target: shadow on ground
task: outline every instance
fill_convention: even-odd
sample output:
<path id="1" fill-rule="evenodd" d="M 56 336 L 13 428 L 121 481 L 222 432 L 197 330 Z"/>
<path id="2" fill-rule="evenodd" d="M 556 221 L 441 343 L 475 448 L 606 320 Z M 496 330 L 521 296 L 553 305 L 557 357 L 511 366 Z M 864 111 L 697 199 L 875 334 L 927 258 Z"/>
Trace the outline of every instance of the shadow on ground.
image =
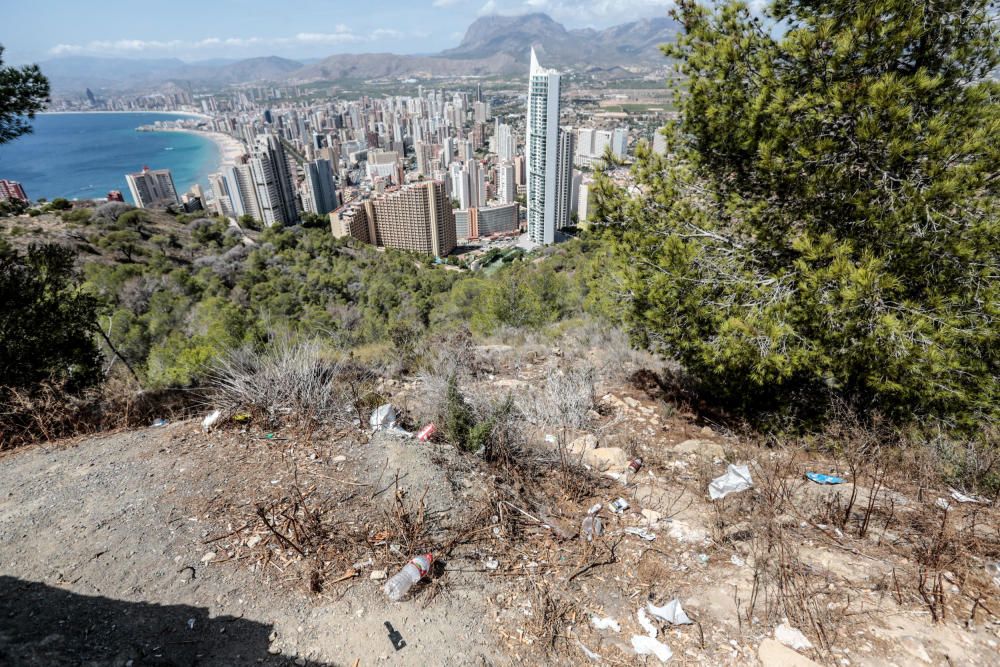
<path id="1" fill-rule="evenodd" d="M 163 605 L 115 600 L 104 597 L 80 595 L 36 582 L 0 575 L 0 665 L 50 666 L 59 667 L 71 665 L 130 667 L 165 667 L 231 665 L 293 665 L 292 657 L 268 654 L 272 625 L 230 616 L 209 617 L 208 609 L 184 605 Z"/>

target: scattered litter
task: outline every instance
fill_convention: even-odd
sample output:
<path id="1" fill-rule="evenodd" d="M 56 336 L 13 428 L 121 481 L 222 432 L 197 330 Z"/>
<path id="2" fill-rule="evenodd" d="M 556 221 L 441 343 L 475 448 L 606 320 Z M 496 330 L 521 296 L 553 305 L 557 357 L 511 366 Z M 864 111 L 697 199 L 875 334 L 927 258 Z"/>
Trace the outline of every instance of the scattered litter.
<path id="1" fill-rule="evenodd" d="M 219 421 L 222 415 L 222 410 L 216 409 L 204 418 L 201 424 L 203 431 L 207 432 L 213 428 Z"/>
<path id="2" fill-rule="evenodd" d="M 162 418 L 158 418 L 152 422 L 151 427 L 164 427 L 169 423 L 167 419 Z"/>
<path id="3" fill-rule="evenodd" d="M 595 661 L 599 661 L 602 659 L 600 655 L 591 651 L 577 638 L 577 643 L 586 656 L 591 660 Z"/>
<path id="4" fill-rule="evenodd" d="M 497 570 L 500 564 L 498 559 L 492 558 L 486 558 L 483 562 L 486 569 L 491 570 Z"/>
<path id="5" fill-rule="evenodd" d="M 367 567 L 371 567 L 374 563 L 372 557 L 362 561 L 357 562 L 351 565 L 352 569 L 359 570 L 363 569 Z"/>
<path id="6" fill-rule="evenodd" d="M 665 605 L 661 607 L 656 607 L 651 603 L 647 603 L 647 608 L 650 614 L 673 625 L 683 625 L 692 624 L 693 622 L 683 610 L 680 600 L 675 598 Z"/>
<path id="7" fill-rule="evenodd" d="M 808 472 L 804 474 L 808 479 L 818 484 L 825 485 L 833 485 L 845 483 L 844 479 L 839 477 L 820 473 Z"/>
<path id="8" fill-rule="evenodd" d="M 187 626 L 189 630 L 193 630 L 195 626 L 195 619 L 190 617 L 187 621 Z"/>
<path id="9" fill-rule="evenodd" d="M 641 458 L 636 458 L 631 461 L 628 465 L 628 471 L 633 474 L 638 472 L 642 466 L 643 462 Z"/>
<path id="10" fill-rule="evenodd" d="M 544 439 L 546 443 L 553 444 L 557 444 L 558 441 L 556 436 L 552 434 L 545 434 Z"/>
<path id="11" fill-rule="evenodd" d="M 643 539 L 648 541 L 652 541 L 656 539 L 656 534 L 646 529 L 635 527 L 629 527 L 624 530 L 625 533 L 631 534 L 639 537 Z"/>
<path id="12" fill-rule="evenodd" d="M 774 633 L 775 639 L 786 646 L 795 650 L 804 650 L 813 648 L 813 644 L 805 636 L 801 631 L 787 624 L 787 618 L 784 622 L 776 627 Z"/>
<path id="13" fill-rule="evenodd" d="M 332 459 L 332 462 L 337 463 L 345 462 L 348 458 L 344 455 L 338 455 Z"/>
<path id="14" fill-rule="evenodd" d="M 600 537 L 603 533 L 603 522 L 597 514 L 589 513 L 583 520 L 581 528 L 581 536 L 584 540 L 589 542 L 593 541 L 594 537 Z"/>
<path id="15" fill-rule="evenodd" d="M 941 509 L 946 511 L 950 509 L 950 503 L 944 498 L 938 497 L 935 502 L 935 506 Z"/>
<path id="16" fill-rule="evenodd" d="M 599 630 L 612 630 L 617 633 L 621 630 L 620 625 L 616 620 L 610 617 L 599 618 L 596 616 L 591 617 L 591 621 L 594 627 Z"/>
<path id="17" fill-rule="evenodd" d="M 602 507 L 602 503 L 598 503 L 594 505 L 588 510 L 588 514 L 594 514 L 598 513 L 601 509 Z"/>
<path id="18" fill-rule="evenodd" d="M 650 620 L 646 613 L 645 609 L 640 607 L 637 612 L 637 616 L 639 624 L 646 632 L 648 636 L 656 638 L 658 630 Z"/>
<path id="19" fill-rule="evenodd" d="M 429 573 L 434 559 L 432 554 L 427 553 L 413 558 L 395 575 L 385 583 L 384 590 L 389 599 L 395 602 L 401 600 L 417 582 Z"/>
<path id="20" fill-rule="evenodd" d="M 960 503 L 970 503 L 987 504 L 988 501 L 974 496 L 967 495 L 949 486 L 949 490 L 953 499 Z"/>
<path id="21" fill-rule="evenodd" d="M 743 491 L 752 487 L 752 479 L 747 465 L 736 465 L 730 464 L 725 474 L 713 480 L 709 485 L 709 494 L 711 499 L 714 500 L 724 497 L 729 494 Z"/>
<path id="22" fill-rule="evenodd" d="M 742 567 L 746 565 L 745 560 L 738 555 L 735 554 L 731 556 L 730 562 L 734 565 L 738 567 Z"/>
<path id="23" fill-rule="evenodd" d="M 993 577 L 993 583 L 1000 589 L 1000 561 L 995 562 L 986 564 L 986 569 L 989 575 Z"/>
<path id="24" fill-rule="evenodd" d="M 216 557 L 216 553 L 213 551 L 208 551 L 201 557 L 201 562 L 205 563 L 209 563 Z"/>
<path id="25" fill-rule="evenodd" d="M 244 413 L 236 413 L 232 418 L 232 420 L 238 423 L 243 423 L 248 422 L 251 418 L 250 414 Z"/>
<path id="26" fill-rule="evenodd" d="M 385 569 L 379 570 L 373 570 L 369 576 L 370 580 L 377 581 L 383 580 L 387 578 L 387 573 Z"/>
<path id="27" fill-rule="evenodd" d="M 263 538 L 259 535 L 254 535 L 249 537 L 246 542 L 246 546 L 251 549 L 255 547 L 261 542 Z"/>
<path id="28" fill-rule="evenodd" d="M 377 431 L 380 429 L 386 429 L 394 427 L 397 419 L 399 415 L 391 403 L 387 403 L 378 407 L 372 412 L 372 416 L 368 418 L 368 425 L 371 426 L 373 431 Z"/>
<path id="29" fill-rule="evenodd" d="M 640 636 L 636 635 L 631 638 L 632 646 L 637 655 L 653 655 L 663 663 L 668 662 L 672 656 L 672 651 L 668 646 L 649 636 Z"/>
<path id="30" fill-rule="evenodd" d="M 710 558 L 707 554 L 702 553 L 697 555 L 697 558 L 700 564 L 705 565 L 709 562 Z"/>
<path id="31" fill-rule="evenodd" d="M 395 629 L 389 621 L 385 621 L 384 625 L 388 631 L 388 637 L 393 646 L 394 650 L 398 651 L 405 647 L 406 643 L 399 632 Z"/>
<path id="32" fill-rule="evenodd" d="M 425 442 L 429 441 L 432 436 L 436 433 L 436 427 L 434 423 L 430 423 L 419 431 L 416 437 L 417 441 Z"/>
<path id="33" fill-rule="evenodd" d="M 609 508 L 612 512 L 616 514 L 620 514 L 629 508 L 630 504 L 623 498 L 619 498 L 609 504 Z"/>

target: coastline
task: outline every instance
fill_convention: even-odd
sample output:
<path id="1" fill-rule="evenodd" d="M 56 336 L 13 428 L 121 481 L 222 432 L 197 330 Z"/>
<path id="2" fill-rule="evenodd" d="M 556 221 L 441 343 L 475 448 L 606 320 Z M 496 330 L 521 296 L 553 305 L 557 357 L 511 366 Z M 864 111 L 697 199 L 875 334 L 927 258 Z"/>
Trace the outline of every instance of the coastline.
<path id="1" fill-rule="evenodd" d="M 247 152 L 242 142 L 234 137 L 220 132 L 197 130 L 186 128 L 159 128 L 151 132 L 180 132 L 202 137 L 213 142 L 219 150 L 220 160 L 217 171 L 221 171 L 223 166 L 235 164 L 237 158 Z"/>
<path id="2" fill-rule="evenodd" d="M 36 115 L 70 115 L 93 114 L 153 114 L 179 116 L 185 116 L 207 120 L 213 120 L 211 116 L 199 112 L 183 111 L 162 111 L 156 110 L 152 111 L 136 110 L 123 111 L 121 110 L 47 110 L 38 112 Z"/>

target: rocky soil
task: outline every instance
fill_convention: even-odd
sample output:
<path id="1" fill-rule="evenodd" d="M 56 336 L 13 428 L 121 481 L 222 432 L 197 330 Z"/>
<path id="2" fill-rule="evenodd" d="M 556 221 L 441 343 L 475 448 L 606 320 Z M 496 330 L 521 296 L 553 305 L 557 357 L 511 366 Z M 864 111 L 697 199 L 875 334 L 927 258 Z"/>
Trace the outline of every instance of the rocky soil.
<path id="1" fill-rule="evenodd" d="M 994 505 L 959 501 L 948 488 L 917 486 L 899 469 L 875 476 L 804 448 L 768 448 L 684 410 L 641 373 L 630 378 L 598 373 L 595 400 L 584 425 L 558 437 L 541 422 L 528 428 L 533 467 L 502 469 L 440 441 L 425 443 L 389 432 L 276 430 L 233 424 L 205 434 L 197 421 L 25 448 L 0 457 L 0 665 L 362 665 L 659 664 L 664 646 L 678 665 L 994 665 L 1000 661 L 1000 518 Z M 587 354 L 569 361 L 560 351 L 531 357 L 497 346 L 479 351 L 490 363 L 466 379 L 468 393 L 515 392 L 530 399 L 554 371 L 587 361 Z M 439 559 L 431 579 L 398 604 L 387 601 L 381 586 L 411 554 L 428 550 Z M 386 381 L 381 389 L 419 426 L 427 389 L 421 381 Z M 753 487 L 710 501 L 707 485 L 731 464 L 747 464 Z M 604 533 L 589 543 L 579 536 L 583 516 L 597 503 Z M 678 599 L 691 624 L 672 625 L 659 609 Z M 807 471 L 841 475 L 845 482 L 823 486 L 804 477 Z M 406 644 L 395 650 L 386 622 Z M 638 473 L 625 469 L 638 456 L 644 460 Z M 620 497 L 629 507 L 619 513 L 609 507 Z"/>

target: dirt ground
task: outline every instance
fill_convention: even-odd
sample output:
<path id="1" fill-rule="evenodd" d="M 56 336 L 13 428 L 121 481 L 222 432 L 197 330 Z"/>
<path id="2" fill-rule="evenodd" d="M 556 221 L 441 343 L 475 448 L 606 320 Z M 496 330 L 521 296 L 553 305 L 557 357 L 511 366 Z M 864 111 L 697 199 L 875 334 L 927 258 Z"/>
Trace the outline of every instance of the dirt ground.
<path id="1" fill-rule="evenodd" d="M 990 569 L 1000 556 L 1000 521 L 994 505 L 951 501 L 948 489 L 912 488 L 888 474 L 823 487 L 804 478 L 806 470 L 845 475 L 838 462 L 804 452 L 768 450 L 686 413 L 634 375 L 631 382 L 600 379 L 587 425 L 568 436 L 612 461 L 608 470 L 570 475 L 544 456 L 532 479 L 510 475 L 442 442 L 423 443 L 399 435 L 324 431 L 312 434 L 234 425 L 206 434 L 195 421 L 21 449 L 0 455 L 0 665 L 410 665 L 661 664 L 655 656 L 635 653 L 636 638 L 653 635 L 673 652 L 670 663 L 712 665 L 1000 665 L 1000 572 Z M 469 390 L 530 391 L 566 359 L 543 355 L 535 361 L 499 362 L 470 381 Z M 381 586 L 407 558 L 428 549 L 439 559 L 431 581 L 397 604 L 387 600 Z M 754 487 L 712 502 L 705 489 L 731 463 L 748 463 Z M 389 381 L 383 391 L 416 416 L 426 386 Z M 662 606 L 677 598 L 694 623 L 675 626 L 649 615 L 649 605 Z M 578 537 L 581 517 L 598 502 L 605 531 L 591 543 Z M 622 460 L 643 457 L 641 471 L 622 478 Z M 620 496 L 631 506 L 619 514 L 607 509 Z M 787 637 L 781 628 L 801 631 L 805 645 Z M 406 644 L 395 650 L 386 622 Z M 534 446 L 547 447 L 542 428 Z"/>
<path id="2" fill-rule="evenodd" d="M 350 584 L 340 600 L 321 599 L 306 592 L 263 586 L 250 573 L 209 554 L 216 526 L 209 526 L 197 510 L 236 480 L 232 454 L 192 422 L 19 451 L 0 459 L 0 658 L 0 664 L 19 665 L 333 665 L 374 664 L 383 660 L 402 665 L 481 665 L 497 661 L 499 654 L 484 612 L 485 600 L 483 586 L 456 572 L 449 593 L 425 605 L 387 603 L 378 582 L 363 579 Z M 397 653 L 390 642 L 384 623 L 389 621 L 408 645 Z"/>

